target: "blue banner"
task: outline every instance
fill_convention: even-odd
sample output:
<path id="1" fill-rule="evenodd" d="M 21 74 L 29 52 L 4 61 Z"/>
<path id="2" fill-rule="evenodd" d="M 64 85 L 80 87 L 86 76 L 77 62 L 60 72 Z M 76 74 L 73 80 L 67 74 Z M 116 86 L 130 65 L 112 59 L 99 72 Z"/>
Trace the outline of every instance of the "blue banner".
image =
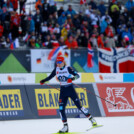
<path id="1" fill-rule="evenodd" d="M 97 73 L 99 72 L 98 63 L 98 53 L 97 51 L 93 51 L 93 53 L 94 54 L 90 55 L 89 56 L 88 49 L 80 49 L 78 50 L 71 50 L 71 65 L 76 71 L 81 72 L 88 72 Z M 91 66 L 90 65 L 89 67 L 90 63 L 92 63 Z"/>
<path id="2" fill-rule="evenodd" d="M 124 73 L 123 76 L 123 82 L 134 82 L 134 73 Z"/>

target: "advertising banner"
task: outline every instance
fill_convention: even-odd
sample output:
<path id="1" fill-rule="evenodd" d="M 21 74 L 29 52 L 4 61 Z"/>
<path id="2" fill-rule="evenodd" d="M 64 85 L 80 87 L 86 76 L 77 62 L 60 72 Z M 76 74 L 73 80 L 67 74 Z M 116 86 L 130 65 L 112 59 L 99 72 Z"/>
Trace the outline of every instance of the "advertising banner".
<path id="1" fill-rule="evenodd" d="M 48 57 L 51 51 L 52 50 L 48 49 L 43 50 L 45 49 L 42 49 L 38 50 L 31 50 L 31 72 L 52 72 L 53 68 L 54 70 L 55 64 L 55 59 L 53 60 L 48 60 Z M 64 54 L 65 60 L 68 66 L 70 65 L 70 50 L 63 49 L 62 52 L 63 56 Z"/>
<path id="2" fill-rule="evenodd" d="M 59 91 L 55 89 L 49 87 L 45 85 L 42 86 L 38 85 L 33 86 L 27 85 L 27 89 L 28 95 L 30 102 L 32 108 L 35 115 L 37 115 L 38 118 L 55 118 L 60 117 L 59 112 Z M 96 97 L 89 94 L 84 90 L 76 87 L 76 90 L 80 99 L 82 100 L 81 103 L 82 105 L 88 109 L 89 109 L 90 113 L 91 113 L 95 116 L 100 116 L 100 110 L 99 110 L 97 102 Z M 82 114 L 80 110 L 78 110 L 71 99 L 69 99 L 69 101 L 67 103 L 66 111 L 65 111 L 69 118 L 70 117 L 75 117 L 78 115 Z M 94 91 L 92 85 L 93 84 L 82 84 L 81 86 L 84 88 L 90 89 L 93 93 Z M 59 89 L 59 86 L 57 85 L 51 85 L 54 87 Z"/>
<path id="3" fill-rule="evenodd" d="M 126 73 L 130 72 L 134 72 L 134 51 L 128 48 L 106 48 L 104 49 L 100 48 L 99 51 L 99 72 L 102 73 L 119 73 L 128 72 Z"/>
<path id="4" fill-rule="evenodd" d="M 33 113 L 31 111 L 29 103 L 27 96 L 27 94 L 24 86 L 20 85 L 16 86 L 12 85 L 8 86 L 2 86 L 1 84 L 0 89 L 0 120 L 8 120 L 25 119 L 29 119 L 34 118 Z"/>
<path id="5" fill-rule="evenodd" d="M 123 82 L 123 74 L 121 73 L 94 73 L 93 76 L 94 74 L 95 82 L 99 83 L 103 82 L 110 83 L 118 83 L 116 82 L 120 83 L 118 82 Z"/>
<path id="6" fill-rule="evenodd" d="M 99 72 L 98 63 L 98 56 L 96 51 L 92 51 L 91 54 L 92 52 L 92 57 L 89 58 L 88 55 L 89 57 L 88 49 L 81 49 L 79 50 L 71 50 L 71 66 L 75 68 L 77 70 L 75 71 L 82 72 L 88 72 L 97 73 Z M 92 63 L 91 67 L 90 65 L 89 67 L 88 62 Z"/>
<path id="7" fill-rule="evenodd" d="M 23 73 L 24 74 L 20 73 L 17 73 L 13 74 L 0 74 L 0 80 L 2 85 L 19 85 L 30 84 L 34 84 L 35 82 L 35 74 L 29 73 L 31 74 L 25 73 L 27 74 Z"/>
<path id="8" fill-rule="evenodd" d="M 30 56 L 30 50 L 17 50 L 19 51 L 11 50 L 13 51 L 7 50 L 0 50 L 0 73 L 24 73 L 31 72 L 30 59 L 31 61 Z"/>
<path id="9" fill-rule="evenodd" d="M 98 91 L 100 96 L 110 102 L 117 105 L 116 107 L 107 102 L 103 100 L 102 101 L 101 99 L 102 103 L 104 110 L 106 116 L 134 116 L 134 83 L 117 83 L 111 84 L 113 83 L 104 84 L 101 83 L 97 84 Z"/>

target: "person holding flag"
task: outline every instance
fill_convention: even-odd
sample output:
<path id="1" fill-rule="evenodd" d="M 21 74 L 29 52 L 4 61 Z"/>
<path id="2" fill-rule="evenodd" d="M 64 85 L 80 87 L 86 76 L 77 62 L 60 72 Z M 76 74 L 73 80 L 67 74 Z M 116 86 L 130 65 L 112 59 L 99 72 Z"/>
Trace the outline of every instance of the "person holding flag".
<path id="1" fill-rule="evenodd" d="M 68 98 L 69 96 L 74 102 L 74 103 L 81 112 L 91 121 L 92 125 L 93 126 L 97 126 L 97 122 L 95 120 L 86 108 L 85 108 L 81 105 L 80 100 L 76 92 L 72 82 L 80 77 L 78 73 L 74 71 L 71 67 L 67 66 L 64 57 L 62 55 L 58 55 L 56 61 L 56 66 L 55 68 L 50 75 L 46 78 L 40 81 L 41 86 L 42 85 L 46 82 L 53 78 L 55 75 L 60 84 L 60 88 L 59 105 L 59 109 L 61 117 L 63 123 L 63 127 L 60 131 L 59 129 L 59 133 L 64 133 L 69 131 L 67 120 L 66 113 L 65 115 L 65 110 Z"/>

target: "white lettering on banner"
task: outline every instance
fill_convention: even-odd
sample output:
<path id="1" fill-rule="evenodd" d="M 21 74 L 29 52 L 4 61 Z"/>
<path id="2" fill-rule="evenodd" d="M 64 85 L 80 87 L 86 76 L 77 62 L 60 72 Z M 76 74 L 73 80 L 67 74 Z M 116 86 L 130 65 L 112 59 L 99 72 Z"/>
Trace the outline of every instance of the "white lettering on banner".
<path id="1" fill-rule="evenodd" d="M 134 101 L 134 86 L 131 90 L 131 96 L 133 103 Z"/>
<path id="2" fill-rule="evenodd" d="M 105 99 L 110 102 L 117 105 L 116 107 L 106 102 L 106 105 L 109 112 L 123 112 L 130 111 L 134 111 L 134 109 L 132 105 L 130 105 L 130 104 L 126 97 L 124 96 L 123 95 L 124 91 L 125 93 L 126 88 L 124 87 L 115 87 L 113 88 L 107 87 L 106 91 L 107 97 Z"/>
<path id="3" fill-rule="evenodd" d="M 129 51 L 123 51 L 119 53 L 116 53 L 118 54 L 113 56 L 112 54 L 111 56 L 106 54 L 102 53 L 102 57 L 101 58 L 109 62 L 113 62 L 121 58 L 129 56 Z"/>

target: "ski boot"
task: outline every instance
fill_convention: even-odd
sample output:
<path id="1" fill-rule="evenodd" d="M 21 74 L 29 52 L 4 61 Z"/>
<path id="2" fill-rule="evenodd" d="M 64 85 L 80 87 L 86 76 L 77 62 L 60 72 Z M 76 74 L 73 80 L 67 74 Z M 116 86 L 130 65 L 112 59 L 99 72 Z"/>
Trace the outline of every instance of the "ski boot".
<path id="1" fill-rule="evenodd" d="M 60 130 L 59 129 L 59 133 L 64 133 L 68 132 L 68 124 L 66 124 L 68 123 L 64 124 L 63 128 Z"/>
<path id="2" fill-rule="evenodd" d="M 91 120 L 92 126 L 97 126 L 97 122 L 95 120 L 91 115 L 89 118 L 90 122 Z"/>

